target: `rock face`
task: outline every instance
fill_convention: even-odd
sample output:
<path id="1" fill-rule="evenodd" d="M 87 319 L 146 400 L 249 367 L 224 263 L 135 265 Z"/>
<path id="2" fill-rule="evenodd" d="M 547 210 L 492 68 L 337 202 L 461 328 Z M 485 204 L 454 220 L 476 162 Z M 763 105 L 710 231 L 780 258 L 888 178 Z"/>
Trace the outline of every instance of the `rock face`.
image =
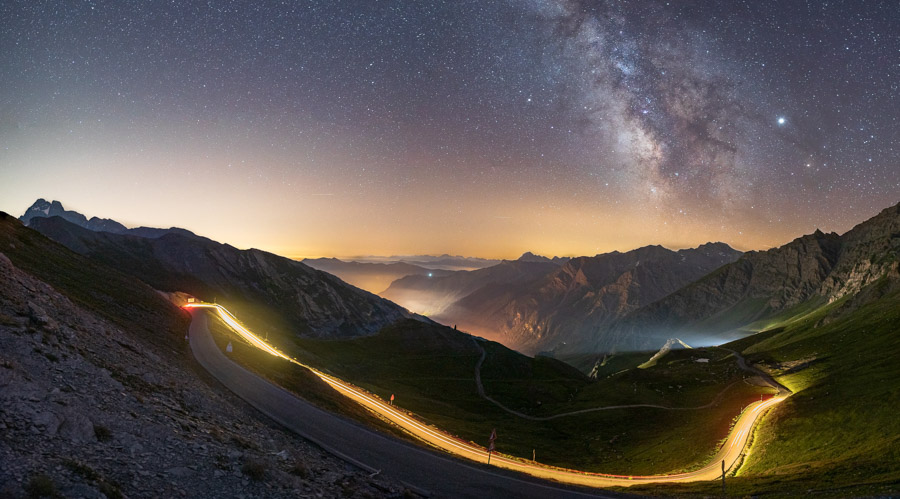
<path id="1" fill-rule="evenodd" d="M 845 312 L 900 287 L 898 264 L 900 252 L 900 205 L 895 205 L 840 236 L 818 232 L 798 238 L 783 246 L 762 252 L 749 252 L 732 264 L 725 266 L 702 279 L 632 314 L 591 338 L 591 344 L 579 347 L 592 351 L 604 351 L 621 345 L 638 346 L 639 338 L 647 331 L 657 331 L 671 334 L 687 331 L 718 335 L 801 305 L 813 306 L 833 302 L 846 297 Z"/>
<path id="2" fill-rule="evenodd" d="M 737 259 L 742 254 L 722 243 L 709 243 L 694 249 L 674 251 L 658 246 L 650 246 L 623 253 L 616 252 L 590 257 L 573 258 L 561 266 L 554 266 L 550 272 L 531 282 L 505 286 L 483 287 L 464 296 L 436 318 L 444 322 L 458 323 L 474 332 L 490 337 L 525 353 L 533 353 L 551 349 L 561 344 L 579 343 L 607 324 L 688 284 L 721 266 Z"/>
<path id="3" fill-rule="evenodd" d="M 855 227 L 842 236 L 841 254 L 833 269 L 824 280 L 817 292 L 831 302 L 846 296 L 854 295 L 863 291 L 866 287 L 883 280 L 883 284 L 880 294 L 885 294 L 900 284 L 900 272 L 898 272 L 898 263 L 900 252 L 900 203 L 883 211 L 871 219 Z"/>
<path id="4" fill-rule="evenodd" d="M 242 250 L 204 238 L 172 231 L 155 238 L 90 231 L 58 217 L 31 219 L 31 226 L 48 237 L 93 260 L 135 276 L 156 289 L 164 291 L 183 291 L 208 301 L 217 300 L 245 317 L 255 318 L 264 330 L 274 329 L 311 337 L 348 337 L 372 334 L 384 326 L 411 315 L 404 309 L 388 301 L 349 285 L 329 274 L 315 270 L 301 263 L 256 249 Z"/>
<path id="5" fill-rule="evenodd" d="M 151 314 L 141 310 L 145 325 L 176 344 L 162 349 L 144 334 L 121 326 L 68 298 L 43 281 L 21 270 L 4 253 L 0 253 L 0 497 L 27 497 L 25 487 L 36 476 L 45 475 L 62 497 L 348 497 L 400 496 L 404 487 L 348 469 L 345 464 L 295 436 L 279 429 L 215 383 L 203 382 L 184 346 L 184 330 L 168 335 L 167 324 L 154 320 L 160 314 L 180 314 L 174 307 Z M 35 253 L 35 240 L 10 239 L 2 226 L 3 248 L 25 265 L 20 246 L 29 246 L 29 253 Z M 254 464 L 261 480 L 252 479 L 246 471 L 248 463 Z M 58 248 L 45 256 L 71 252 Z"/>
<path id="6" fill-rule="evenodd" d="M 117 233 L 125 232 L 127 230 L 125 226 L 111 219 L 102 219 L 95 217 L 88 219 L 83 215 L 75 211 L 65 210 L 62 204 L 58 201 L 49 202 L 40 198 L 30 207 L 20 219 L 25 225 L 30 225 L 30 221 L 35 218 L 40 218 L 58 216 L 74 224 L 93 231 L 103 231 Z"/>

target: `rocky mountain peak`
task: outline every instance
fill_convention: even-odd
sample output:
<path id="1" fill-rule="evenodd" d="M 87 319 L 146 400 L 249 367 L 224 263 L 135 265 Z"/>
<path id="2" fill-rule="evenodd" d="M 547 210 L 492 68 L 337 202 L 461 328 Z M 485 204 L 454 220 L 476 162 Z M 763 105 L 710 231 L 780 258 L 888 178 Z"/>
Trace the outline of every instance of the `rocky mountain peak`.
<path id="1" fill-rule="evenodd" d="M 42 198 L 38 198 L 26 211 L 19 219 L 27 226 L 30 226 L 30 222 L 35 218 L 46 218 L 58 216 L 69 222 L 90 230 L 100 232 L 104 232 L 121 233 L 127 231 L 126 227 L 117 221 L 110 219 L 102 219 L 98 217 L 93 217 L 89 219 L 84 215 L 76 211 L 67 210 L 63 207 L 62 203 L 56 200 L 49 202 Z"/>
<path id="2" fill-rule="evenodd" d="M 523 262 L 551 263 L 554 263 L 558 265 L 562 265 L 571 259 L 567 257 L 561 257 L 555 256 L 551 258 L 535 254 L 529 251 L 521 255 L 516 261 Z"/>

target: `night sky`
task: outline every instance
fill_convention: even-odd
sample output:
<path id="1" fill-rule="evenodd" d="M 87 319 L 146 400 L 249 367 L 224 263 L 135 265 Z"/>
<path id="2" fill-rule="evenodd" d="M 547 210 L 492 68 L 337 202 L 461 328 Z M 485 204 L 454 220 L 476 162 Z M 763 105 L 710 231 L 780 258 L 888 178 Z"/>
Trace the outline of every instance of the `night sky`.
<path id="1" fill-rule="evenodd" d="M 742 249 L 764 249 L 817 229 L 843 232 L 900 199 L 900 6 L 895 0 L 521 1 L 128 1 L 4 1 L 0 4 L 0 209 L 19 216 L 36 198 L 59 199 L 69 209 L 116 219 L 128 225 L 181 226 L 240 247 L 259 247 L 289 256 L 442 253 L 511 258 L 527 250 L 550 255 L 588 255 L 658 243 L 675 249 L 720 240 Z"/>

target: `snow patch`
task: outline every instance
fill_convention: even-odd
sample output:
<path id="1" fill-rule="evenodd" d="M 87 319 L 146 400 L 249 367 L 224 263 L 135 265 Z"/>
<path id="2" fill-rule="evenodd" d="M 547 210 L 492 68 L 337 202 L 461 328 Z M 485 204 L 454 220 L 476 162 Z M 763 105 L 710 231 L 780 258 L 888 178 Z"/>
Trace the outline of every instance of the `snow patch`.
<path id="1" fill-rule="evenodd" d="M 693 349 L 688 344 L 677 338 L 670 338 L 663 346 L 663 347 L 646 362 L 638 366 L 639 369 L 646 369 L 655 365 L 664 356 L 676 345 L 680 345 L 687 349 Z"/>

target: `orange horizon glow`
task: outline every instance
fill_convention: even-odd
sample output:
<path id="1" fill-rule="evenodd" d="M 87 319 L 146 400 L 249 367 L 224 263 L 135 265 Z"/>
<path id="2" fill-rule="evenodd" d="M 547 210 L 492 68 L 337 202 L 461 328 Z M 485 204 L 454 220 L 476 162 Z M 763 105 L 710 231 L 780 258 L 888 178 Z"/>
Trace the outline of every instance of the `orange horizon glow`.
<path id="1" fill-rule="evenodd" d="M 197 197 L 176 187 L 164 202 L 146 201 L 140 204 L 117 193 L 107 200 L 89 191 L 82 194 L 55 195 L 53 185 L 39 192 L 7 196 L 2 210 L 19 217 L 38 197 L 61 201 L 66 209 L 77 211 L 88 217 L 112 218 L 127 226 L 181 227 L 213 240 L 243 249 L 256 248 L 297 260 L 323 257 L 350 260 L 363 256 L 426 255 L 448 255 L 511 260 L 528 251 L 538 255 L 571 257 L 588 256 L 616 251 L 623 252 L 649 245 L 659 245 L 674 250 L 694 247 L 709 242 L 723 242 L 740 251 L 763 250 L 778 246 L 817 229 L 842 233 L 855 225 L 849 222 L 838 227 L 807 227 L 797 222 L 772 228 L 759 221 L 750 221 L 744 229 L 736 231 L 723 226 L 712 228 L 701 221 L 686 221 L 676 224 L 659 212 L 642 216 L 567 216 L 568 210 L 535 211 L 518 219 L 508 218 L 486 219 L 471 211 L 461 220 L 435 213 L 419 216 L 433 216 L 441 222 L 428 223 L 415 218 L 393 221 L 384 213 L 378 214 L 377 206 L 369 209 L 357 202 L 330 209 L 325 202 L 314 198 L 294 200 L 282 205 L 284 213 L 272 215 L 273 205 L 264 202 L 255 210 L 252 204 L 240 205 L 222 202 L 202 193 Z M 360 222 L 358 213 L 373 214 L 371 222 Z M 229 189 L 224 185 L 205 191 L 220 192 Z M 177 202 L 180 195 L 197 202 Z M 319 217 L 304 217 L 302 212 L 315 212 Z M 415 210 L 412 202 L 402 212 Z"/>
<path id="2" fill-rule="evenodd" d="M 723 242 L 739 250 L 762 250 L 778 246 L 817 229 L 842 233 L 886 207 L 845 209 L 838 213 L 803 214 L 772 202 L 764 215 L 755 208 L 738 205 L 681 206 L 677 196 L 608 187 L 609 195 L 596 196 L 597 186 L 575 181 L 554 185 L 508 177 L 500 171 L 468 179 L 454 177 L 454 172 L 412 180 L 414 173 L 398 171 L 395 178 L 410 178 L 408 184 L 377 176 L 361 183 L 358 162 L 339 148 L 323 152 L 305 161 L 330 165 L 326 170 L 307 168 L 287 158 L 303 152 L 303 143 L 277 155 L 256 140 L 235 144 L 243 160 L 234 161 L 235 151 L 223 152 L 201 142 L 195 143 L 171 137 L 150 142 L 133 138 L 110 145 L 101 128 L 75 142 L 47 131 L 42 143 L 58 139 L 58 147 L 37 147 L 25 140 L 0 153 L 0 161 L 18 166 L 6 172 L 0 189 L 1 209 L 18 217 L 38 198 L 61 201 L 65 208 L 92 217 L 111 218 L 128 226 L 179 227 L 239 248 L 257 248 L 292 258 L 361 255 L 457 255 L 494 259 L 515 259 L 527 251 L 546 256 L 587 256 L 657 244 L 672 249 L 691 248 L 707 242 Z M 769 214 L 782 211 L 777 220 Z"/>

